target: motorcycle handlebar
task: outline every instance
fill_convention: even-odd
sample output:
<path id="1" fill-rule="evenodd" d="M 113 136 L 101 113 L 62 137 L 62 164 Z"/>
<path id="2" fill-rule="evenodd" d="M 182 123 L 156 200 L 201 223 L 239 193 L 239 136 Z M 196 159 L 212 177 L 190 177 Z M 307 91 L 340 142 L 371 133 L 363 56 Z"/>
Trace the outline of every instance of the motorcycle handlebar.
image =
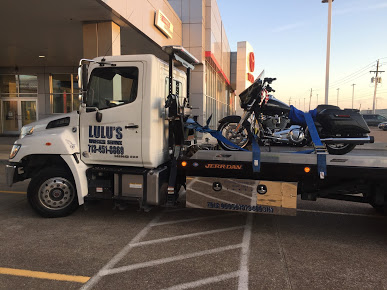
<path id="1" fill-rule="evenodd" d="M 270 84 L 277 79 L 275 78 L 266 78 L 263 80 Z"/>

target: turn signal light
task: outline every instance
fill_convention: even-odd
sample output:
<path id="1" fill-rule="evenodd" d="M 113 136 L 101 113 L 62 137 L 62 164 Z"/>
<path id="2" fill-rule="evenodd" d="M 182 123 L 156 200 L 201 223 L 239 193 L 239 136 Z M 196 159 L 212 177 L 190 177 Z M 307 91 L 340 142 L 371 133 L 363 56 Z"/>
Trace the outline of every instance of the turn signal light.
<path id="1" fill-rule="evenodd" d="M 188 162 L 184 161 L 180 164 L 184 167 L 188 164 L 186 163 Z"/>
<path id="2" fill-rule="evenodd" d="M 305 173 L 309 173 L 311 171 L 310 167 L 305 167 L 304 170 Z"/>

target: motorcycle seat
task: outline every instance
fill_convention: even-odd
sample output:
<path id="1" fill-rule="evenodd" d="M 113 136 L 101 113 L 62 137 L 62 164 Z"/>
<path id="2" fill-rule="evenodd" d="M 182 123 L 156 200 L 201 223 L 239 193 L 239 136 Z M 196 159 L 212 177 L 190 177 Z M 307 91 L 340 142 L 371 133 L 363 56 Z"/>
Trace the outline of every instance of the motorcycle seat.
<path id="1" fill-rule="evenodd" d="M 323 104 L 325 105 L 318 105 L 316 108 L 316 113 L 317 115 L 321 114 L 324 110 L 329 109 L 334 109 L 339 110 L 341 109 L 337 106 L 331 105 L 327 105 Z"/>

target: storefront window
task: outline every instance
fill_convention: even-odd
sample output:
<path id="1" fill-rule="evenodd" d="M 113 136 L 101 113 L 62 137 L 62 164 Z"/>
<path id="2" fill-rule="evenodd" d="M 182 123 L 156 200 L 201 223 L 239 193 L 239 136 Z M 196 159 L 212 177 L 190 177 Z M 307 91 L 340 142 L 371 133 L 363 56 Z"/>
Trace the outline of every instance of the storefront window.
<path id="1" fill-rule="evenodd" d="M 1 123 L 0 121 L 1 132 L 14 133 L 18 132 L 21 128 L 23 126 L 37 120 L 37 107 L 38 85 L 37 76 L 31 75 L 0 75 L 0 98 L 2 114 Z"/>
<path id="2" fill-rule="evenodd" d="M 79 105 L 79 90 L 75 75 L 71 74 L 54 74 L 50 76 L 50 97 L 51 103 L 52 113 L 67 113 L 78 109 Z"/>
<path id="3" fill-rule="evenodd" d="M 32 97 L 36 98 L 38 90 L 37 87 L 38 85 L 37 76 L 31 75 L 0 75 L 0 93 L 1 97 Z"/>
<path id="4" fill-rule="evenodd" d="M 210 124 L 210 129 L 216 129 L 218 121 L 229 114 L 233 109 L 234 104 L 230 103 L 229 89 L 221 76 L 217 73 L 217 69 L 214 67 L 207 60 L 206 65 L 206 119 L 208 119 L 212 114 L 212 118 Z"/>

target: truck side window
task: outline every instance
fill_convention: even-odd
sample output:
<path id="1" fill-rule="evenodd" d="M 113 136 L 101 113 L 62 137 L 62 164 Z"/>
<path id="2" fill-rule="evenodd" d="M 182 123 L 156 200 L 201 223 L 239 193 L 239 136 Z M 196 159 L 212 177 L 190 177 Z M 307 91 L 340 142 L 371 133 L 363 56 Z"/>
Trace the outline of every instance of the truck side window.
<path id="1" fill-rule="evenodd" d="M 92 71 L 89 83 L 86 103 L 87 107 L 95 107 L 99 109 L 104 109 L 118 106 L 130 103 L 136 100 L 138 87 L 138 76 L 139 72 L 137 67 L 104 67 L 100 68 L 97 68 Z"/>

